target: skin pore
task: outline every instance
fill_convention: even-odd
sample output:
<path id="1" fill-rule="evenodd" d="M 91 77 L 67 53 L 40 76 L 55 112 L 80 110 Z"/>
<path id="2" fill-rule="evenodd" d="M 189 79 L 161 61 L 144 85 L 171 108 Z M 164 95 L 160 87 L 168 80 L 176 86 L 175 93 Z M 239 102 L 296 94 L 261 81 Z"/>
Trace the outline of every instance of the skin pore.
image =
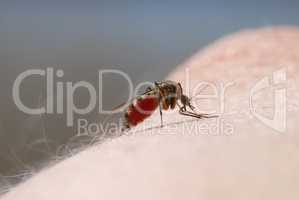
<path id="1" fill-rule="evenodd" d="M 193 90 L 198 81 L 207 81 L 225 89 L 220 98 L 202 100 L 199 106 L 195 104 L 197 111 L 204 112 L 216 107 L 220 116 L 216 119 L 208 119 L 200 120 L 182 116 L 177 112 L 163 113 L 165 127 L 159 129 L 160 117 L 158 111 L 141 126 L 136 128 L 138 132 L 122 136 L 92 147 L 80 153 L 42 171 L 10 191 L 0 200 L 38 200 L 63 199 L 78 200 L 85 199 L 90 200 L 101 199 L 169 199 L 173 200 L 178 199 L 230 199 L 298 199 L 299 195 L 298 187 L 299 183 L 299 129 L 297 125 L 299 117 L 298 111 L 299 85 L 299 28 L 293 27 L 278 27 L 244 31 L 221 39 L 191 58 L 166 78 L 181 82 L 183 89 L 192 88 L 191 93 L 196 93 L 200 90 Z M 284 80 L 284 71 L 286 75 L 286 82 L 272 91 L 286 88 L 286 129 L 280 132 L 274 129 L 283 126 L 283 122 L 277 121 L 267 126 L 262 119 L 271 116 L 277 111 L 273 109 L 273 93 L 265 89 L 254 94 L 253 102 L 257 115 L 262 114 L 264 118 L 254 117 L 250 109 L 250 92 L 259 81 L 267 77 L 277 80 Z M 201 94 L 211 94 L 211 90 L 208 89 Z M 279 74 L 277 79 L 273 78 L 274 73 Z"/>

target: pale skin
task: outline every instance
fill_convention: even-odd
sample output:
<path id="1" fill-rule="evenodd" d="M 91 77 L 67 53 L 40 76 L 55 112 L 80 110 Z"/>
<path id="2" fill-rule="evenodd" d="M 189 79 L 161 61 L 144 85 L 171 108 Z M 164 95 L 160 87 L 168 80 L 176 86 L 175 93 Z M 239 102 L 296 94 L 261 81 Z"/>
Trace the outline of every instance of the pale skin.
<path id="1" fill-rule="evenodd" d="M 190 59 L 170 75 L 167 79 L 179 81 L 185 88 L 185 68 L 189 68 L 191 82 L 202 80 L 213 82 L 221 81 L 225 84 L 233 82 L 225 92 L 225 107 L 222 119 L 233 126 L 233 131 L 228 134 L 203 134 L 190 131 L 186 134 L 182 134 L 187 126 L 206 123 L 205 119 L 183 123 L 182 121 L 192 119 L 175 113 L 163 115 L 164 127 L 159 129 L 160 117 L 158 112 L 143 123 L 157 128 L 143 130 L 131 136 L 123 136 L 90 148 L 49 168 L 45 169 L 1 198 L 5 200 L 37 200 L 68 199 L 72 200 L 125 199 L 135 200 L 140 199 L 197 199 L 230 199 L 251 199 L 285 199 L 294 200 L 299 198 L 299 129 L 297 124 L 299 119 L 298 109 L 299 101 L 299 28 L 289 27 L 279 27 L 252 31 L 247 31 L 224 38 Z M 250 88 L 263 78 L 280 69 L 286 69 L 287 77 L 287 127 L 285 132 L 281 133 L 268 127 L 250 114 L 248 98 Z M 255 102 L 260 112 L 270 113 L 271 101 L 268 94 L 262 93 Z M 216 105 L 215 100 L 207 103 L 203 103 L 197 110 L 206 110 Z"/>

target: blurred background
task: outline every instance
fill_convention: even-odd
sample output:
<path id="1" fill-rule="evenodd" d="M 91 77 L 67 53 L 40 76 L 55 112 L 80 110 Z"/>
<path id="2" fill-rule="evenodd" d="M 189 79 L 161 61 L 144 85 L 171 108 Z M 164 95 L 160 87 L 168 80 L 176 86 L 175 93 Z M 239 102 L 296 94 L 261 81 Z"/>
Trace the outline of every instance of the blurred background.
<path id="1" fill-rule="evenodd" d="M 17 108 L 12 99 L 12 85 L 17 76 L 22 72 L 28 69 L 44 69 L 51 67 L 64 70 L 64 77 L 58 80 L 65 82 L 70 81 L 74 82 L 85 80 L 97 87 L 98 81 L 97 70 L 102 69 L 120 69 L 129 75 L 135 85 L 142 81 L 150 81 L 161 80 L 179 64 L 205 46 L 222 36 L 246 28 L 253 28 L 277 25 L 299 25 L 299 0 L 287 0 L 215 1 L 211 0 L 207 1 L 200 0 L 194 1 L 106 1 L 76 1 L 34 1 L 0 0 L 0 6 L 0 108 L 1 112 L 0 121 L 0 188 L 7 188 L 39 169 L 42 163 L 59 156 L 64 153 L 64 144 L 69 144 L 76 134 L 76 127 L 67 127 L 65 114 L 37 115 L 28 115 L 23 113 Z M 122 78 L 113 76 L 104 78 L 103 91 L 103 102 L 104 108 L 110 108 L 125 101 L 128 93 L 126 83 Z M 21 88 L 21 98 L 29 107 L 37 107 L 45 103 L 46 90 L 46 83 L 45 78 L 37 76 L 24 81 Z M 87 106 L 89 99 L 88 92 L 78 89 L 75 96 L 75 104 L 82 107 Z M 95 111 L 83 117 L 92 122 L 100 121 L 104 118 Z"/>

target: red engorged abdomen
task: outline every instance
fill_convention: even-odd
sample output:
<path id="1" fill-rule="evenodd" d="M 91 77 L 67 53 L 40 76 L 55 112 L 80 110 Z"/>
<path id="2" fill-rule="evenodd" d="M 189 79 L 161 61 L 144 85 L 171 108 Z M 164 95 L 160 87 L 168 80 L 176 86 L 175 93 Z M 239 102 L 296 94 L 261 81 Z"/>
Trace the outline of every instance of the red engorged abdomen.
<path id="1" fill-rule="evenodd" d="M 148 117 L 155 111 L 159 104 L 159 102 L 157 98 L 152 96 L 147 96 L 140 99 L 138 99 L 135 104 L 130 106 L 127 112 L 127 119 L 129 124 L 135 126 L 139 123 L 141 122 Z"/>

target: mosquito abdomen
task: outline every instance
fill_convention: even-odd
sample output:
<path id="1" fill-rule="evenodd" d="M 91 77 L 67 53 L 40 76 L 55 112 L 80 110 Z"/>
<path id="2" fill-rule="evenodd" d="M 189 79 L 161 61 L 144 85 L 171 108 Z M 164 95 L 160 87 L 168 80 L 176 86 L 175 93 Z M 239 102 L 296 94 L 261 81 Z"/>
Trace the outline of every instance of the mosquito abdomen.
<path id="1" fill-rule="evenodd" d="M 133 102 L 129 107 L 125 115 L 126 116 L 126 120 L 129 126 L 135 126 L 151 115 L 157 108 L 159 105 L 159 100 L 157 97 L 150 95 L 149 95 L 136 100 L 134 104 Z"/>

